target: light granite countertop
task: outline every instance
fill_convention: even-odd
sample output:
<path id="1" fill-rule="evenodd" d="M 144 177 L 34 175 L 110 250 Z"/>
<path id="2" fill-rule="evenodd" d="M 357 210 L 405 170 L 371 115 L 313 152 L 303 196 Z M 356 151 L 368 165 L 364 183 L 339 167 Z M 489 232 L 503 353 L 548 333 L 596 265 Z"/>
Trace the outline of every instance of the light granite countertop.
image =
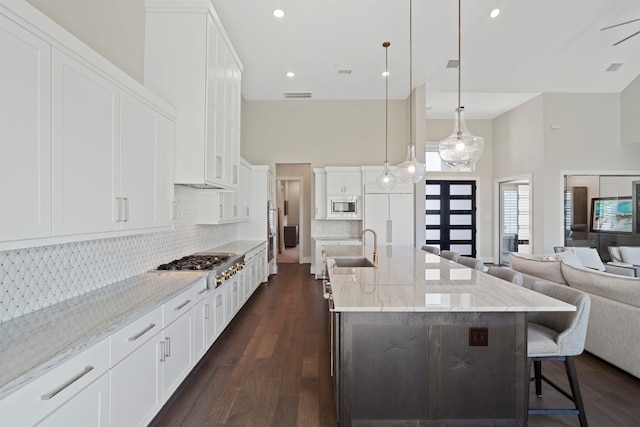
<path id="1" fill-rule="evenodd" d="M 263 245 L 267 242 L 264 240 L 237 240 L 232 242 L 214 247 L 203 251 L 199 251 L 200 253 L 205 252 L 226 252 L 230 253 L 239 254 L 246 253 Z"/>
<path id="2" fill-rule="evenodd" d="M 412 247 L 378 245 L 378 267 L 335 267 L 334 257 L 362 256 L 361 246 L 341 246 L 333 245 L 324 247 L 331 286 L 335 311 L 437 312 L 520 312 L 543 311 L 576 311 L 574 306 L 454 262 Z M 368 245 L 365 249 L 365 255 L 372 260 L 373 247 Z"/>
<path id="3" fill-rule="evenodd" d="M 172 272 L 151 271 L 136 276 L 5 322 L 0 323 L 0 399 L 69 359 L 83 350 L 108 336 L 123 326 L 140 317 L 171 298 L 206 275 L 206 271 L 192 272 L 183 270 L 178 274 Z M 199 252 L 216 252 L 245 253 L 265 244 L 265 240 L 238 240 Z"/>
<path id="4" fill-rule="evenodd" d="M 202 272 L 183 272 L 176 274 L 165 272 L 149 272 L 128 279 L 5 322 L 0 323 L 0 399 L 34 379 L 108 336 L 121 327 L 148 312 L 206 275 Z"/>

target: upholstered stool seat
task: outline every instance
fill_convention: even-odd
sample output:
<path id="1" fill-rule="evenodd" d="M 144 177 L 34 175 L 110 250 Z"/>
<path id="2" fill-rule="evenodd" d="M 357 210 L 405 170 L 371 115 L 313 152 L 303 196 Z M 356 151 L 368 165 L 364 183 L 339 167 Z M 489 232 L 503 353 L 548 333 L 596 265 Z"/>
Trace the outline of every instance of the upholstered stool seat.
<path id="1" fill-rule="evenodd" d="M 577 311 L 571 312 L 535 312 L 529 313 L 528 321 L 528 347 L 527 352 L 529 360 L 533 362 L 535 387 L 537 396 L 542 396 L 542 379 L 574 403 L 574 408 L 566 409 L 529 409 L 528 414 L 549 414 L 578 415 L 581 427 L 587 427 L 586 417 L 573 357 L 581 354 L 584 349 L 591 303 L 590 297 L 585 293 L 568 286 L 541 282 L 535 282 L 531 289 L 575 306 Z M 569 393 L 542 374 L 542 361 L 563 361 L 568 378 L 571 393 Z"/>
<path id="2" fill-rule="evenodd" d="M 423 251 L 431 253 L 436 255 L 440 255 L 440 250 L 438 247 L 427 245 L 423 245 L 421 248 Z"/>
<path id="3" fill-rule="evenodd" d="M 448 259 L 452 261 L 457 262 L 460 256 L 460 254 L 454 251 L 446 250 L 441 250 L 440 252 L 440 256 L 444 258 Z"/>
<path id="4" fill-rule="evenodd" d="M 506 267 L 490 266 L 487 271 L 487 273 L 493 276 L 520 286 L 524 285 L 523 284 L 523 278 L 522 274 L 516 271 Z"/>

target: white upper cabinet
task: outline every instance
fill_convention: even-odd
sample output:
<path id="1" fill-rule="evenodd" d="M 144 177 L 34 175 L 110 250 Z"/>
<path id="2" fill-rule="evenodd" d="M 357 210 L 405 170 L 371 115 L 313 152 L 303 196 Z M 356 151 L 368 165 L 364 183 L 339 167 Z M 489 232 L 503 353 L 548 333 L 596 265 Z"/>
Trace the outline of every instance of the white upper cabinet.
<path id="1" fill-rule="evenodd" d="M 171 224 L 171 184 L 170 180 L 173 127 L 172 123 L 138 98 L 125 93 L 122 100 L 121 154 L 121 187 L 120 191 L 124 212 L 121 222 L 124 229 L 130 229 L 165 226 Z"/>
<path id="2" fill-rule="evenodd" d="M 145 74 L 145 85 L 160 95 L 181 112 L 176 124 L 176 145 L 175 182 L 181 184 L 237 189 L 239 185 L 239 168 L 241 85 L 242 66 L 209 1 L 184 2 L 180 1 L 146 0 Z"/>
<path id="3" fill-rule="evenodd" d="M 173 195 L 173 147 L 176 111 L 168 104 L 25 2 L 3 2 L 0 13 L 0 165 L 0 250 L 7 250 L 130 234 L 170 227 Z"/>
<path id="4" fill-rule="evenodd" d="M 122 200 L 115 200 L 119 196 L 120 180 L 119 159 L 120 155 L 119 128 L 120 88 L 113 83 L 72 58 L 56 50 L 53 56 L 53 209 L 54 216 L 53 229 L 54 235 L 63 235 L 109 231 L 119 228 L 118 222 L 124 208 Z"/>
<path id="5" fill-rule="evenodd" d="M 327 195 L 362 195 L 362 174 L 359 168 L 326 167 L 326 189 Z"/>
<path id="6" fill-rule="evenodd" d="M 327 188 L 326 173 L 323 168 L 314 168 L 315 190 L 315 219 L 326 219 L 327 215 Z"/>
<path id="7" fill-rule="evenodd" d="M 50 71 L 51 63 L 51 46 L 22 27 L 0 15 L 0 202 L 0 241 L 45 237 L 51 235 L 51 110 Z"/>

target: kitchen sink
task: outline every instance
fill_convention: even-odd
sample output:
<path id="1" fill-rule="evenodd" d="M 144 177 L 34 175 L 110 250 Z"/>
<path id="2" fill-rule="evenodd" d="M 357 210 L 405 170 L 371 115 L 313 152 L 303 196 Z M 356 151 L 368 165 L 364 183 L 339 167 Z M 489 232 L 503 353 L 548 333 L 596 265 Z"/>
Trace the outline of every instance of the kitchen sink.
<path id="1" fill-rule="evenodd" d="M 361 256 L 359 257 L 334 257 L 335 267 L 375 267 L 375 264 L 366 257 Z"/>

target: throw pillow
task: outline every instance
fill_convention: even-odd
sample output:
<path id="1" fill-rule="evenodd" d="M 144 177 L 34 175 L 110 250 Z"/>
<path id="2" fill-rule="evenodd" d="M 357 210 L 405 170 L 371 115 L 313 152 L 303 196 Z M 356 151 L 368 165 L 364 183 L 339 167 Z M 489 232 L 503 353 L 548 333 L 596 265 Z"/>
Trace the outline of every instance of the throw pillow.
<path id="1" fill-rule="evenodd" d="M 621 246 L 619 248 L 623 263 L 626 263 L 636 265 L 640 265 L 640 247 L 635 247 Z"/>
<path id="2" fill-rule="evenodd" d="M 599 254 L 595 248 L 576 247 L 572 248 L 579 258 L 583 266 L 589 268 L 594 269 L 600 271 L 605 271 L 606 269 L 600 258 Z"/>
<path id="3" fill-rule="evenodd" d="M 555 259 L 561 260 L 570 265 L 577 267 L 583 267 L 583 263 L 577 253 L 569 250 L 570 251 L 560 252 L 555 254 Z"/>

